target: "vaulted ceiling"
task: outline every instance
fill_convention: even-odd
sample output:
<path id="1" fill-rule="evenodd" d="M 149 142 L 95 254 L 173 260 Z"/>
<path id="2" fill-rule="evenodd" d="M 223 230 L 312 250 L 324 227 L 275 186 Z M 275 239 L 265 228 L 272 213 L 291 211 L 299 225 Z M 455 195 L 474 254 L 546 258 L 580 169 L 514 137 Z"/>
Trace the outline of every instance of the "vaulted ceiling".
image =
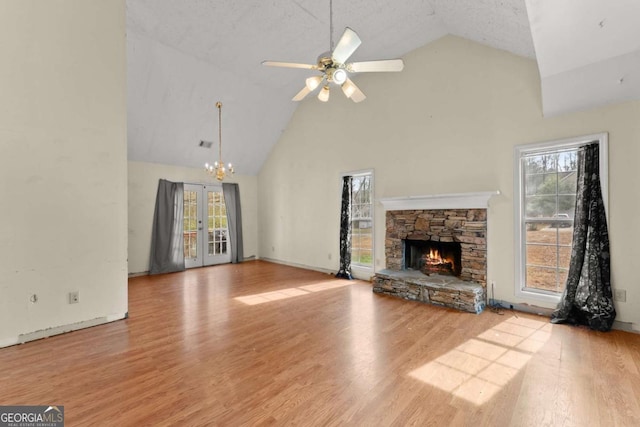
<path id="1" fill-rule="evenodd" d="M 198 147 L 201 140 L 217 142 L 218 136 L 216 101 L 223 102 L 222 119 L 223 158 L 234 161 L 237 173 L 256 175 L 298 106 L 290 100 L 303 86 L 305 77 L 314 74 L 307 70 L 267 68 L 260 64 L 265 59 L 313 63 L 319 54 L 328 50 L 330 42 L 329 0 L 258 0 L 236 1 L 204 0 L 127 0 L 128 98 L 128 136 L 130 160 L 198 167 L 217 158 L 214 150 Z M 556 114 L 623 100 L 639 98 L 640 33 L 634 19 L 640 16 L 640 2 L 632 0 L 473 0 L 333 0 L 333 39 L 337 40 L 347 25 L 355 30 L 363 42 L 351 59 L 358 60 L 396 58 L 450 33 L 522 56 L 539 60 L 545 114 Z M 602 87 L 602 80 L 612 80 L 616 85 Z M 319 102 L 312 95 L 302 102 Z M 589 93 L 584 87 L 598 88 Z"/>

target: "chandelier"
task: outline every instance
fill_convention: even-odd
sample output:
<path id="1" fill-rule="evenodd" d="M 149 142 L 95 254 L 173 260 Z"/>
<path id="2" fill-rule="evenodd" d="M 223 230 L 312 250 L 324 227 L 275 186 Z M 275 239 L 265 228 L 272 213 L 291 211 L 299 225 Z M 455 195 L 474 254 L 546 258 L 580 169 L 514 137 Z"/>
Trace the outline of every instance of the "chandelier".
<path id="1" fill-rule="evenodd" d="M 227 174 L 234 174 L 234 169 L 231 163 L 228 163 L 226 168 L 222 158 L 222 149 L 221 126 L 221 113 L 222 103 L 219 101 L 215 104 L 218 109 L 219 133 L 219 152 L 218 161 L 215 161 L 212 166 L 208 163 L 205 164 L 205 169 L 210 176 L 214 176 L 219 181 L 223 181 Z"/>

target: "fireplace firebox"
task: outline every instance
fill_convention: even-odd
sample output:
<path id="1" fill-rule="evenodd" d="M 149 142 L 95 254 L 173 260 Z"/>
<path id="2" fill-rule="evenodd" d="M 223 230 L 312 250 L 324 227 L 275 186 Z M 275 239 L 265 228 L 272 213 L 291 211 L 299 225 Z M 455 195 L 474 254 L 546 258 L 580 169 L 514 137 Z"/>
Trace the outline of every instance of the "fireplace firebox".
<path id="1" fill-rule="evenodd" d="M 436 274 L 445 275 L 460 276 L 462 267 L 461 250 L 461 245 L 457 242 L 446 242 L 404 239 L 404 247 L 403 270 L 416 270 L 428 275 Z"/>

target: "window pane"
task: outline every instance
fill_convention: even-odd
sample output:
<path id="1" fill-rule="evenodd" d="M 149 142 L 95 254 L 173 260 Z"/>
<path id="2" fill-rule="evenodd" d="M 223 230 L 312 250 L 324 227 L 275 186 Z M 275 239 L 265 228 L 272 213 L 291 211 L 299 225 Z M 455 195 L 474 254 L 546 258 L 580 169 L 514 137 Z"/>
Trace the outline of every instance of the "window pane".
<path id="1" fill-rule="evenodd" d="M 527 218 L 543 217 L 548 218 L 555 216 L 557 212 L 557 195 L 536 195 L 534 196 L 527 196 L 525 200 L 525 214 Z"/>
<path id="2" fill-rule="evenodd" d="M 520 190 L 524 208 L 522 221 L 525 225 L 525 253 L 523 257 L 525 273 L 525 288 L 556 292 L 562 292 L 564 288 L 571 254 L 573 219 L 575 210 L 577 169 L 577 148 L 551 148 L 543 154 L 523 154 L 519 160 L 522 167 L 522 186 Z M 549 218 L 548 222 L 534 222 L 536 218 Z"/>
<path id="3" fill-rule="evenodd" d="M 526 268 L 526 282 L 527 288 L 557 292 L 557 276 L 556 269 L 551 268 L 528 266 Z"/>
<path id="4" fill-rule="evenodd" d="M 559 261 L 558 266 L 563 269 L 567 269 L 568 271 L 570 261 L 571 253 L 571 247 L 565 247 L 561 246 L 558 250 L 559 254 Z"/>
<path id="5" fill-rule="evenodd" d="M 526 227 L 526 243 L 543 243 L 550 244 L 550 243 L 557 244 L 557 230 L 549 223 L 527 222 Z"/>
<path id="6" fill-rule="evenodd" d="M 529 174 L 525 172 L 526 195 L 552 195 L 556 194 L 557 174 L 555 170 L 551 172 L 543 173 L 535 173 Z"/>
<path id="7" fill-rule="evenodd" d="M 567 216 L 567 218 L 572 220 L 574 216 L 576 199 L 575 188 L 573 194 L 567 195 L 562 194 L 558 195 L 558 215 Z"/>
<path id="8" fill-rule="evenodd" d="M 351 208 L 352 230 L 352 249 L 351 253 L 352 263 L 355 265 L 372 266 L 372 254 L 373 242 L 371 237 L 372 229 L 372 222 L 371 220 L 373 211 L 372 200 L 371 174 L 355 176 L 352 181 L 352 204 Z"/>
<path id="9" fill-rule="evenodd" d="M 558 248 L 554 245 L 528 244 L 526 247 L 526 262 L 528 266 L 542 266 L 554 268 L 557 266 L 558 254 Z"/>
<path id="10" fill-rule="evenodd" d="M 568 269 L 559 269 L 558 272 L 558 292 L 563 292 L 566 286 L 566 282 L 568 277 Z"/>

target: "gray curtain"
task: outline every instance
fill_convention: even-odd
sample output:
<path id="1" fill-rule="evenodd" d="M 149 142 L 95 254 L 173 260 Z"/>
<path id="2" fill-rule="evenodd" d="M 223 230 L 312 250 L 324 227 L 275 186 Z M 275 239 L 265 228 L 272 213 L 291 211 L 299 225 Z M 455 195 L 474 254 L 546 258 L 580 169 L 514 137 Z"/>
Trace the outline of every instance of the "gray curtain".
<path id="1" fill-rule="evenodd" d="M 353 176 L 343 176 L 343 182 L 341 208 L 340 235 L 340 268 L 335 277 L 352 280 L 351 265 L 351 251 L 352 247 L 351 240 L 351 216 L 352 194 L 352 188 Z"/>
<path id="2" fill-rule="evenodd" d="M 609 331 L 617 315 L 613 304 L 610 277 L 610 263 L 609 240 L 604 206 L 601 189 L 599 169 L 599 144 L 593 143 L 581 148 L 578 153 L 577 196 L 574 223 L 572 250 L 566 287 L 559 305 L 552 315 L 552 323 L 582 324 L 599 331 Z"/>
<path id="3" fill-rule="evenodd" d="M 229 240 L 231 248 L 231 262 L 235 263 L 244 261 L 243 246 L 242 220 L 239 187 L 237 183 L 223 183 L 222 185 L 224 198 L 226 207 L 229 235 Z"/>
<path id="4" fill-rule="evenodd" d="M 155 274 L 181 271 L 185 270 L 184 255 L 183 218 L 183 203 L 184 183 L 176 183 L 160 179 L 158 186 L 153 224 L 149 274 Z"/>

